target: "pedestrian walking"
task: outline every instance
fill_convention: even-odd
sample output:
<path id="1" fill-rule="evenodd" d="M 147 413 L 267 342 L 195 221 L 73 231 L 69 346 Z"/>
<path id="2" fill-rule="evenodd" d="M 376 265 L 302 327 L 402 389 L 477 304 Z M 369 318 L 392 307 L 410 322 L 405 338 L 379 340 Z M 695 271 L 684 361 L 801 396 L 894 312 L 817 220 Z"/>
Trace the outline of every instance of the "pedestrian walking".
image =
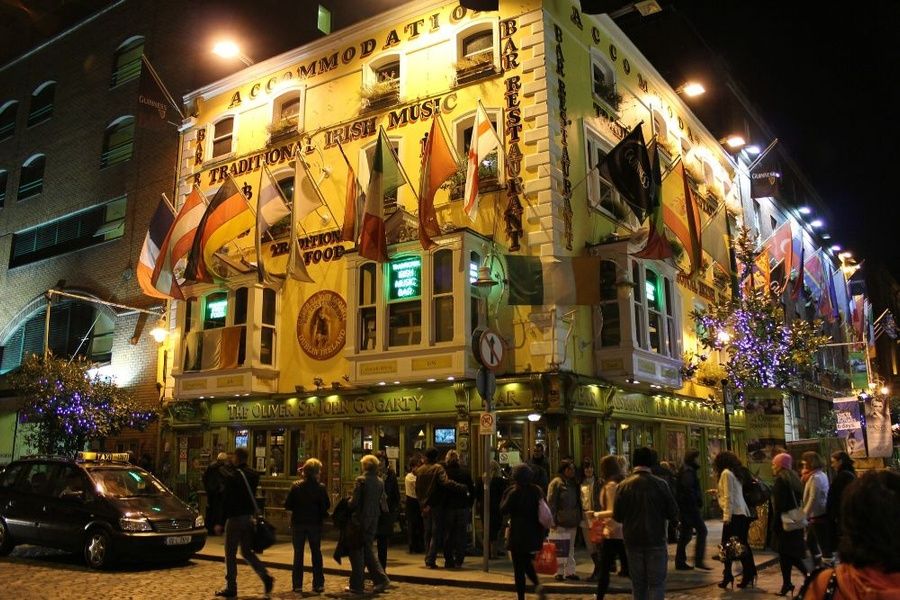
<path id="1" fill-rule="evenodd" d="M 583 510 L 581 529 L 586 548 L 594 564 L 592 572 L 587 581 L 598 581 L 599 562 L 598 547 L 590 538 L 590 528 L 594 520 L 594 512 L 601 509 L 598 503 L 601 486 L 600 477 L 596 477 L 593 462 L 589 459 L 584 459 L 581 466 L 582 477 L 580 484 L 581 498 Z"/>
<path id="2" fill-rule="evenodd" d="M 387 500 L 385 496 L 384 484 L 378 475 L 379 460 L 375 455 L 364 455 L 360 460 L 362 475 L 356 478 L 353 493 L 348 506 L 353 512 L 352 518 L 357 519 L 362 533 L 362 544 L 350 549 L 351 572 L 349 584 L 344 591 L 355 594 L 364 594 L 364 576 L 366 571 L 374 584 L 374 593 L 381 593 L 389 586 L 390 582 L 376 555 L 374 546 L 378 523 L 381 513 L 387 511 Z"/>
<path id="3" fill-rule="evenodd" d="M 543 490 L 533 482 L 533 471 L 529 465 L 521 463 L 513 468 L 512 475 L 513 484 L 507 489 L 500 506 L 501 514 L 509 516 L 509 532 L 506 547 L 512 558 L 515 588 L 518 600 L 525 600 L 525 583 L 526 577 L 533 583 L 535 592 L 539 597 L 543 598 L 543 588 L 539 581 L 533 565 L 534 556 L 541 548 L 546 531 L 541 525 L 538 514 L 540 501 L 544 496 Z"/>
<path id="4" fill-rule="evenodd" d="M 256 509 L 255 497 L 260 475 L 247 465 L 248 455 L 246 448 L 239 447 L 234 450 L 231 466 L 222 467 L 221 471 L 225 484 L 223 507 L 225 542 L 226 587 L 216 592 L 214 596 L 226 598 L 237 598 L 237 570 L 236 555 L 239 547 L 243 559 L 251 566 L 263 583 L 265 598 L 269 598 L 274 585 L 274 580 L 253 550 L 254 518 Z"/>
<path id="5" fill-rule="evenodd" d="M 714 458 L 714 470 L 718 475 L 717 498 L 723 513 L 722 545 L 727 545 L 732 537 L 736 537 L 740 544 L 742 552 L 740 558 L 743 567 L 742 578 L 738 585 L 739 589 L 755 585 L 757 573 L 753 556 L 748 540 L 751 512 L 743 496 L 743 487 L 738 475 L 745 469 L 738 457 L 731 451 L 722 451 Z M 734 584 L 732 569 L 733 559 L 727 554 L 723 557 L 724 563 L 723 580 L 717 585 L 723 589 Z"/>
<path id="6" fill-rule="evenodd" d="M 576 563 L 574 549 L 576 534 L 583 517 L 583 509 L 581 503 L 581 491 L 575 479 L 575 466 L 570 460 L 562 460 L 558 469 L 558 475 L 549 484 L 547 500 L 554 518 L 555 527 L 551 530 L 550 535 L 551 540 L 563 540 L 568 542 L 567 556 L 561 558 L 556 576 L 557 581 L 567 580 L 576 581 L 580 579 L 576 573 Z"/>
<path id="7" fill-rule="evenodd" d="M 830 463 L 835 474 L 828 491 L 826 503 L 826 512 L 829 524 L 831 547 L 832 551 L 836 550 L 839 546 L 842 533 L 841 528 L 840 510 L 842 498 L 846 488 L 856 479 L 856 473 L 854 467 L 854 462 L 847 452 L 838 451 L 832 453 Z"/>
<path id="8" fill-rule="evenodd" d="M 624 474 L 621 469 L 621 465 L 616 456 L 608 455 L 601 459 L 599 466 L 603 484 L 597 497 L 597 510 L 592 514 L 596 518 L 605 520 L 603 532 L 604 536 L 602 541 L 598 545 L 596 551 L 598 566 L 597 571 L 598 575 L 596 593 L 596 600 L 602 600 L 609 589 L 610 576 L 616 557 L 620 558 L 623 573 L 628 577 L 628 561 L 625 550 L 622 525 L 613 518 L 619 482 L 624 480 Z"/>
<path id="9" fill-rule="evenodd" d="M 445 468 L 448 478 L 464 486 L 464 491 L 460 490 L 450 492 L 447 496 L 446 503 L 444 530 L 446 534 L 444 553 L 446 567 L 451 568 L 463 566 L 467 542 L 468 527 L 471 521 L 471 509 L 475 494 L 474 482 L 468 469 L 460 464 L 459 453 L 455 450 L 449 450 L 446 455 L 445 462 Z"/>
<path id="10" fill-rule="evenodd" d="M 381 452 L 379 456 L 380 464 L 380 475 L 383 479 L 387 506 L 387 511 L 380 514 L 377 528 L 376 541 L 378 558 L 383 570 L 386 572 L 389 541 L 399 514 L 400 498 L 399 486 L 396 473 L 385 456 Z"/>
<path id="11" fill-rule="evenodd" d="M 900 597 L 900 537 L 897 533 L 900 529 L 900 474 L 890 470 L 872 470 L 857 478 L 847 486 L 843 496 L 841 515 L 843 531 L 839 548 L 841 563 L 835 567 L 823 569 L 810 577 L 798 597 L 804 600 L 895 600 Z"/>
<path id="12" fill-rule="evenodd" d="M 679 533 L 675 557 L 675 569 L 680 570 L 689 570 L 695 568 L 706 570 L 712 570 L 704 561 L 707 535 L 708 531 L 701 513 L 703 502 L 699 476 L 699 450 L 691 449 L 686 452 L 683 463 L 678 473 L 676 483 L 676 498 L 679 510 Z M 694 551 L 694 565 L 688 565 L 686 557 L 686 549 L 692 538 L 693 531 L 697 533 Z"/>
<path id="13" fill-rule="evenodd" d="M 527 461 L 533 472 L 533 482 L 537 485 L 547 494 L 550 477 L 550 465 L 544 453 L 544 447 L 542 443 L 538 442 L 534 447 L 531 459 Z"/>
<path id="14" fill-rule="evenodd" d="M 778 595 L 785 596 L 792 593 L 795 587 L 791 581 L 791 569 L 795 567 L 805 576 L 809 575 L 803 560 L 806 554 L 803 536 L 803 529 L 785 530 L 782 520 L 782 514 L 799 507 L 802 496 L 803 487 L 799 477 L 792 468 L 793 459 L 790 454 L 780 453 L 772 458 L 772 469 L 775 476 L 772 493 L 772 516 L 770 520 L 771 538 L 771 547 L 778 555 L 782 578 L 782 586 Z"/>
<path id="15" fill-rule="evenodd" d="M 312 590 L 317 593 L 323 593 L 325 584 L 321 546 L 323 524 L 331 504 L 325 485 L 319 481 L 322 465 L 320 461 L 314 458 L 308 458 L 302 468 L 303 478 L 293 484 L 285 500 L 284 508 L 291 512 L 292 542 L 293 546 L 292 587 L 294 593 L 301 593 L 303 584 L 305 544 L 309 545 L 313 573 Z"/>
<path id="16" fill-rule="evenodd" d="M 809 451 L 802 454 L 802 468 L 803 479 L 805 483 L 802 502 L 809 524 L 807 528 L 807 546 L 813 559 L 814 567 L 820 567 L 824 559 L 829 562 L 833 560 L 827 511 L 827 499 L 829 488 L 828 476 L 823 472 L 823 459 L 815 452 Z"/>
<path id="17" fill-rule="evenodd" d="M 225 480 L 221 469 L 227 465 L 228 455 L 224 452 L 219 452 L 215 461 L 206 468 L 202 476 L 202 481 L 206 495 L 205 525 L 210 535 L 220 535 L 224 529 L 223 505 L 225 489 Z"/>
<path id="18" fill-rule="evenodd" d="M 668 554 L 667 541 L 667 521 L 678 518 L 677 505 L 667 482 L 651 473 L 656 461 L 656 454 L 651 448 L 641 447 L 634 450 L 632 474 L 617 486 L 612 518 L 622 524 L 624 542 L 632 584 L 632 599 L 637 600 L 664 600 L 665 588 Z"/>
<path id="19" fill-rule="evenodd" d="M 445 505 L 447 493 L 451 491 L 465 492 L 464 486 L 449 479 L 443 466 L 437 463 L 438 455 L 438 450 L 430 446 L 425 453 L 425 461 L 416 471 L 416 493 L 422 511 L 425 535 L 425 565 L 430 568 L 437 568 L 436 560 L 438 549 L 443 550 L 445 542 L 445 532 L 444 528 L 445 518 Z"/>
<path id="20" fill-rule="evenodd" d="M 405 502 L 405 515 L 408 539 L 408 549 L 410 554 L 416 554 L 424 552 L 424 527 L 420 505 L 416 495 L 416 476 L 415 472 L 422 462 L 420 457 L 417 455 L 410 458 L 404 480 Z"/>

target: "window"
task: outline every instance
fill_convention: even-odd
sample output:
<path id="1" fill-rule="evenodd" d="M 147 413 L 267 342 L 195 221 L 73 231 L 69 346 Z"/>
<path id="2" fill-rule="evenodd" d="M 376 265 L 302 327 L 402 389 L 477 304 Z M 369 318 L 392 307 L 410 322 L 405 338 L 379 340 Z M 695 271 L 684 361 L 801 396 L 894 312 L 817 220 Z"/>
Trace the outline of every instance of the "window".
<path id="1" fill-rule="evenodd" d="M 113 69 L 110 86 L 111 88 L 116 86 L 138 78 L 142 70 L 141 58 L 144 47 L 144 38 L 140 36 L 135 36 L 123 42 L 115 52 L 113 62 Z"/>
<path id="2" fill-rule="evenodd" d="M 472 284 L 478 279 L 478 271 L 481 264 L 481 257 L 479 253 L 475 251 L 471 251 L 469 261 L 469 270 L 468 279 L 470 286 L 470 310 L 471 314 L 470 333 L 473 333 L 477 328 L 479 324 L 478 319 L 482 304 Z"/>
<path id="3" fill-rule="evenodd" d="M 621 322 L 616 282 L 617 278 L 617 267 L 615 262 L 603 260 L 600 267 L 601 289 L 601 301 L 598 312 L 597 335 L 597 343 L 599 347 L 618 347 L 621 343 Z"/>
<path id="4" fill-rule="evenodd" d="M 643 267 L 639 261 L 632 261 L 632 276 L 634 284 L 634 318 L 635 346 L 664 356 L 678 358 L 678 329 L 676 319 L 675 292 L 671 278 L 661 274 L 653 269 Z"/>
<path id="5" fill-rule="evenodd" d="M 614 111 L 617 111 L 622 97 L 617 92 L 614 68 L 603 56 L 596 52 L 592 52 L 591 57 L 591 82 L 593 95 L 595 100 L 599 100 Z"/>
<path id="6" fill-rule="evenodd" d="M 590 208 L 605 214 L 620 223 L 632 229 L 637 229 L 640 224 L 628 205 L 615 189 L 611 182 L 604 178 L 595 167 L 604 160 L 611 146 L 590 129 L 586 129 L 585 134 L 587 148 L 588 192 L 588 203 Z"/>
<path id="7" fill-rule="evenodd" d="M 773 233 L 778 229 L 778 223 L 776 218 L 774 215 L 770 215 L 770 228 Z"/>
<path id="8" fill-rule="evenodd" d="M 636 260 L 632 265 L 632 277 L 635 285 L 634 292 L 634 339 L 635 347 L 646 348 L 646 344 L 644 340 L 645 307 L 644 306 L 644 291 L 641 274 L 641 268 Z"/>
<path id="9" fill-rule="evenodd" d="M 397 258 L 388 263 L 388 317 L 389 347 L 416 345 L 421 344 L 422 321 L 421 288 L 422 258 L 416 255 Z"/>
<path id="10" fill-rule="evenodd" d="M 496 36 L 493 22 L 481 22 L 473 25 L 467 29 L 460 32 L 457 38 L 457 56 L 456 73 L 457 83 L 463 84 L 497 72 L 495 67 L 497 55 L 495 42 Z"/>
<path id="11" fill-rule="evenodd" d="M 10 268 L 34 262 L 85 248 L 122 237 L 124 233 L 126 202 L 124 197 L 113 201 L 72 214 L 57 220 L 13 235 Z"/>
<path id="12" fill-rule="evenodd" d="M 0 209 L 4 206 L 5 202 L 7 185 L 8 181 L 8 172 L 0 169 Z"/>
<path id="13" fill-rule="evenodd" d="M 234 317 L 234 325 L 245 324 L 247 319 L 248 293 L 248 289 L 245 287 L 235 289 L 235 300 Z"/>
<path id="14" fill-rule="evenodd" d="M 359 181 L 368 181 L 369 179 L 374 158 L 377 143 L 377 140 L 364 149 L 365 155 L 365 163 L 360 165 L 359 171 L 360 171 Z M 392 212 L 397 207 L 398 189 L 387 190 L 384 197 L 384 208 L 386 212 L 386 216 Z M 391 145 L 395 154 L 399 155 L 400 151 L 399 140 L 391 139 Z"/>
<path id="15" fill-rule="evenodd" d="M 395 82 L 399 83 L 400 75 L 400 61 L 398 59 L 387 63 L 375 69 L 376 81 L 379 83 L 388 83 Z"/>
<path id="16" fill-rule="evenodd" d="M 293 90 L 283 94 L 274 100 L 273 107 L 273 132 L 290 129 L 297 131 L 299 128 L 302 104 L 301 90 Z"/>
<path id="17" fill-rule="evenodd" d="M 42 84 L 32 93 L 31 102 L 27 123 L 29 127 L 47 120 L 52 116 L 56 82 L 49 81 Z"/>
<path id="18" fill-rule="evenodd" d="M 317 23 L 317 27 L 319 31 L 326 35 L 331 33 L 332 29 L 332 18 L 331 11 L 322 5 L 318 5 Z"/>
<path id="19" fill-rule="evenodd" d="M 210 294 L 206 296 L 204 306 L 204 314 L 203 329 L 206 330 L 225 327 L 227 319 L 228 307 L 228 294 L 224 291 L 218 291 Z"/>
<path id="20" fill-rule="evenodd" d="M 432 258 L 433 266 L 433 310 L 434 320 L 433 329 L 435 342 L 448 342 L 453 340 L 454 331 L 453 280 L 453 263 L 451 250 L 446 249 L 435 252 Z"/>
<path id="21" fill-rule="evenodd" d="M 109 166 L 132 159 L 133 149 L 133 144 L 135 125 L 135 119 L 131 116 L 126 116 L 115 120 L 107 127 L 104 137 L 103 151 L 101 155 L 101 168 Z"/>
<path id="22" fill-rule="evenodd" d="M 762 221 L 762 210 L 760 202 L 754 198 L 753 203 L 753 210 L 754 226 L 758 234 L 762 233 L 761 229 Z"/>
<path id="23" fill-rule="evenodd" d="M 359 336 L 360 344 L 359 351 L 377 349 L 377 328 L 376 297 L 377 263 L 366 263 L 359 268 L 359 305 L 360 325 Z"/>
<path id="24" fill-rule="evenodd" d="M 212 144 L 212 158 L 216 158 L 224 156 L 232 152 L 233 146 L 234 117 L 228 117 L 217 122 L 214 126 L 214 132 Z"/>
<path id="25" fill-rule="evenodd" d="M 45 156 L 42 154 L 37 154 L 26 160 L 23 164 L 20 173 L 20 178 L 17 196 L 18 200 L 22 200 L 36 195 L 42 192 L 43 186 L 43 179 L 45 163 Z"/>
<path id="26" fill-rule="evenodd" d="M 401 63 L 400 56 L 395 53 L 378 58 L 363 69 L 363 87 L 362 94 L 367 108 L 381 108 L 395 103 L 399 101 L 401 77 Z"/>
<path id="27" fill-rule="evenodd" d="M 115 320 L 109 311 L 89 302 L 68 300 L 61 301 L 55 300 L 51 307 L 49 329 L 46 323 L 46 306 L 39 308 L 17 329 L 8 337 L 4 344 L 0 373 L 5 373 L 18 367 L 28 354 L 42 354 L 44 349 L 44 339 L 46 333 L 51 353 L 59 357 L 81 356 L 97 363 L 109 363 L 111 359 L 115 328 Z"/>
<path id="28" fill-rule="evenodd" d="M 0 110 L 0 140 L 3 140 L 12 137 L 14 133 L 18 109 L 18 102 L 14 101 L 8 101 Z"/>
<path id="29" fill-rule="evenodd" d="M 262 314 L 261 337 L 261 345 L 260 360 L 262 364 L 269 365 L 274 365 L 274 356 L 276 337 L 276 291 L 267 287 L 262 290 Z"/>

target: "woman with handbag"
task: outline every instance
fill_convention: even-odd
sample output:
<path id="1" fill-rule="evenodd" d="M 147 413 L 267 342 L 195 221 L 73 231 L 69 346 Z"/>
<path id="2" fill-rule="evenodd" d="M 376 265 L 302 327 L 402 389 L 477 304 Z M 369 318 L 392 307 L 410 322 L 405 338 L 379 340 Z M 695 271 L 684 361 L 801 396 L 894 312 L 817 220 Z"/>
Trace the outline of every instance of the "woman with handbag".
<path id="1" fill-rule="evenodd" d="M 575 479 L 575 467 L 572 460 L 561 460 L 557 476 L 550 483 L 548 489 L 548 503 L 553 513 L 555 527 L 551 531 L 550 537 L 551 541 L 558 540 L 562 543 L 565 556 L 558 555 L 561 559 L 558 571 L 555 577 L 557 581 L 568 580 L 575 581 L 579 580 L 576 570 L 576 562 L 574 552 L 574 548 L 576 533 L 583 516 L 583 511 L 581 501 L 581 491 Z M 568 548 L 564 548 L 567 542 Z"/>
<path id="2" fill-rule="evenodd" d="M 806 553 L 803 535 L 806 520 L 800 502 L 802 495 L 802 485 L 798 475 L 792 469 L 792 458 L 790 454 L 781 453 L 772 458 L 772 468 L 775 478 L 772 495 L 772 516 L 770 520 L 772 536 L 772 549 L 778 554 L 783 583 L 778 595 L 785 596 L 793 592 L 794 586 L 791 582 L 791 571 L 794 566 L 805 576 L 809 574 L 803 561 Z"/>
<path id="3" fill-rule="evenodd" d="M 513 565 L 515 587 L 518 600 L 525 600 L 525 576 L 535 585 L 535 592 L 542 598 L 542 587 L 539 582 L 533 563 L 533 555 L 541 549 L 546 531 L 541 524 L 539 518 L 539 505 L 544 495 L 542 489 L 533 483 L 533 471 L 526 463 L 520 463 L 513 468 L 512 473 L 513 485 L 507 489 L 500 506 L 500 514 L 509 516 L 509 533 L 507 541 L 507 549 L 510 553 Z"/>
<path id="4" fill-rule="evenodd" d="M 621 465 L 616 456 L 608 455 L 601 459 L 599 466 L 600 476 L 604 482 L 599 495 L 598 504 L 599 511 L 593 513 L 594 518 L 605 521 L 603 531 L 603 538 L 598 545 L 599 562 L 598 577 L 596 592 L 596 600 L 602 600 L 609 588 L 610 572 L 617 555 L 621 557 L 622 570 L 627 574 L 628 566 L 624 545 L 622 525 L 612 518 L 618 483 L 624 479 L 624 475 L 621 470 Z"/>
<path id="5" fill-rule="evenodd" d="M 748 542 L 751 512 L 743 496 L 743 488 L 738 475 L 744 467 L 736 455 L 729 451 L 722 451 L 717 454 L 714 460 L 714 470 L 718 475 L 717 498 L 723 513 L 722 546 L 726 549 L 732 542 L 732 538 L 736 538 L 737 542 L 734 546 L 740 547 L 739 555 L 726 551 L 723 556 L 724 566 L 723 580 L 716 585 L 723 589 L 734 584 L 734 577 L 732 573 L 732 562 L 738 557 L 743 567 L 742 579 L 738 584 L 739 589 L 754 585 L 757 575 L 754 559 Z"/>

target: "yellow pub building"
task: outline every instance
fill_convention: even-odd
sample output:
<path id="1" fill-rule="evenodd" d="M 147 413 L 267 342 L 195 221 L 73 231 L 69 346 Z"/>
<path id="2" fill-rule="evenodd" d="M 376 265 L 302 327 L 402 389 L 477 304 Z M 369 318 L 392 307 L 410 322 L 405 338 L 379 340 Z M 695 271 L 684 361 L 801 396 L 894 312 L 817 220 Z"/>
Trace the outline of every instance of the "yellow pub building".
<path id="1" fill-rule="evenodd" d="M 535 443 L 544 443 L 554 469 L 562 457 L 598 459 L 609 452 L 629 457 L 636 446 L 653 446 L 664 460 L 680 461 L 687 448 L 699 448 L 707 478 L 710 459 L 724 446 L 724 414 L 712 401 L 722 391 L 682 377 L 683 355 L 699 352 L 690 313 L 731 292 L 722 249 L 704 248 L 704 266 L 690 275 L 685 251 L 666 261 L 636 259 L 646 232 L 617 190 L 592 167 L 639 123 L 648 146 L 655 139 L 666 177 L 694 187 L 704 225 L 741 221 L 741 198 L 748 184 L 716 141 L 609 17 L 583 15 L 570 0 L 501 0 L 499 12 L 472 12 L 454 2 L 416 1 L 253 66 L 185 96 L 191 117 L 183 123 L 177 174 L 178 205 L 195 184 L 209 200 L 230 176 L 254 209 L 265 166 L 289 199 L 314 193 L 325 201 L 292 231 L 289 218 L 269 230 L 256 253 L 253 230 L 220 249 L 217 284 L 184 284 L 185 301 L 170 302 L 170 336 L 161 351 L 160 372 L 167 399 L 166 437 L 174 478 L 196 489 L 202 469 L 217 452 L 247 446 L 253 467 L 265 471 L 263 486 L 269 511 L 276 518 L 287 486 L 306 457 L 318 457 L 324 464 L 323 479 L 334 499 L 350 491 L 364 453 L 382 451 L 402 478 L 408 460 L 428 447 L 457 448 L 476 477 L 484 471 L 485 444 L 504 466 L 527 460 Z M 384 200 L 388 261 L 380 264 L 359 256 L 354 243 L 340 239 L 351 167 L 365 190 L 380 129 L 384 129 L 410 182 Z M 596 305 L 510 305 L 510 255 L 552 258 L 590 256 L 601 258 L 601 303 Z M 441 234 L 434 249 L 424 250 L 418 239 L 417 197 L 424 138 L 438 117 L 459 155 L 460 169 L 434 197 Z M 479 101 L 489 115 L 504 148 L 481 162 L 479 211 L 474 222 L 463 211 L 466 157 Z M 482 435 L 483 398 L 477 391 L 479 333 L 486 327 L 501 342 L 494 371 L 495 434 Z M 313 283 L 283 276 L 293 241 Z M 735 449 L 745 447 L 745 416 L 740 409 L 730 416 Z M 261 260 L 271 276 L 262 284 L 253 265 Z M 308 176 L 295 174 L 300 156 L 309 166 Z"/>

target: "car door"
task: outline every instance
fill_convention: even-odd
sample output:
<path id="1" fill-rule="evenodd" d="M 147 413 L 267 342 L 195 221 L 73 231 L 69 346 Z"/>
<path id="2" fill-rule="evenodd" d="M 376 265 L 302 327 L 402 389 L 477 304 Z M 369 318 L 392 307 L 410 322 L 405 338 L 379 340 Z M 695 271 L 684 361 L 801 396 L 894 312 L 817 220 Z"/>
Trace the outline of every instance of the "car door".
<path id="1" fill-rule="evenodd" d="M 76 466 L 68 464 L 59 464 L 51 475 L 53 482 L 43 499 L 39 521 L 39 529 L 42 541 L 46 545 L 63 549 L 80 549 L 85 526 L 90 519 L 92 496 L 89 481 L 81 469 Z"/>
<path id="2" fill-rule="evenodd" d="M 8 467 L 0 477 L 0 515 L 3 519 L 11 536 L 15 539 L 22 539 L 27 532 L 27 522 L 23 514 L 26 504 L 23 500 L 23 490 L 20 486 L 25 487 L 18 482 L 27 482 L 29 467 L 28 463 L 15 463 Z"/>
<path id="3" fill-rule="evenodd" d="M 11 536 L 19 543 L 42 543 L 39 528 L 39 518 L 41 513 L 40 494 L 46 485 L 50 464 L 38 462 L 23 463 L 23 470 L 17 477 L 8 491 L 4 504 L 1 508 Z"/>

